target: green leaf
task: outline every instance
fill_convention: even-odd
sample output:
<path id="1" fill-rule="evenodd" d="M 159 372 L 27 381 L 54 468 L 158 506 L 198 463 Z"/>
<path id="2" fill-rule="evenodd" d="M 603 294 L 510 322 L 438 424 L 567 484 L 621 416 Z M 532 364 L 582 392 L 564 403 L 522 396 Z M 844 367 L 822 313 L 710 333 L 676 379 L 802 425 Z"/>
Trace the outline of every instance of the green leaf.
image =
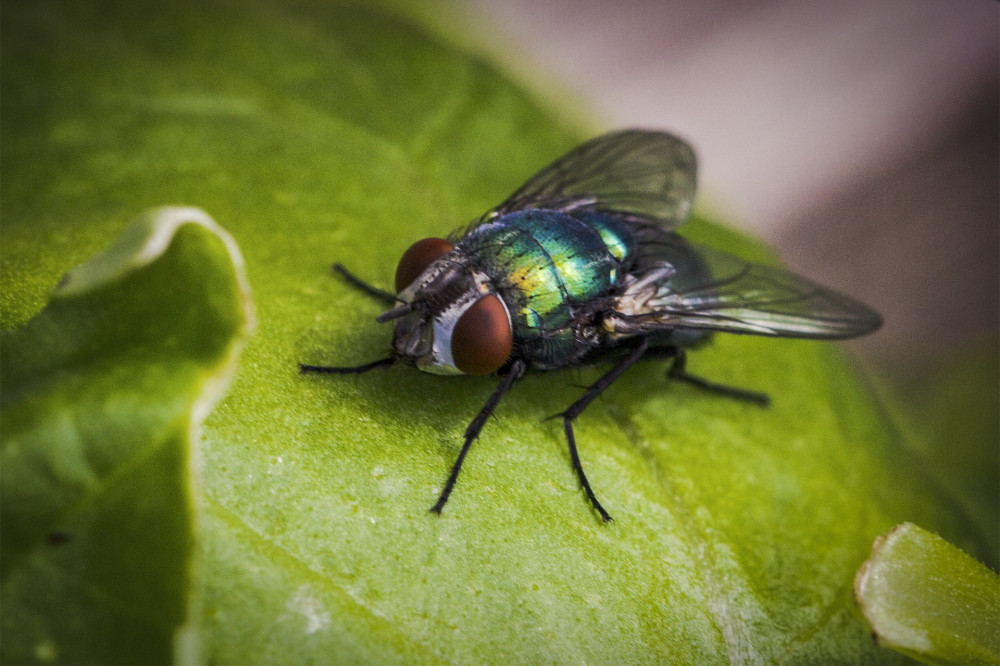
<path id="1" fill-rule="evenodd" d="M 69 273 L 52 295 L 50 304 L 26 325 L 2 335 L 2 409 L 0 535 L 2 546 L 2 662 L 7 663 L 47 662 L 146 663 L 193 659 L 198 626 L 188 614 L 193 598 L 194 508 L 191 440 L 234 369 L 239 346 L 248 322 L 248 296 L 239 255 L 231 238 L 199 209 L 168 208 L 155 212 L 131 226 L 111 249 Z"/>
<path id="2" fill-rule="evenodd" d="M 893 391 L 882 390 L 880 394 L 909 441 L 934 471 L 935 479 L 958 499 L 970 521 L 976 525 L 987 541 L 979 556 L 989 566 L 995 569 L 1000 563 L 1000 530 L 995 528 L 1000 522 L 1000 466 L 997 461 L 1000 447 L 1000 381 L 1000 344 L 995 334 L 986 339 L 945 351 L 933 358 L 920 358 L 894 369 Z"/>
<path id="3" fill-rule="evenodd" d="M 898 526 L 875 542 L 870 559 L 859 569 L 855 583 L 855 598 L 878 643 L 927 663 L 971 664 L 1000 662 L 1000 577 L 970 556 L 938 536 L 909 523 Z"/>
<path id="4" fill-rule="evenodd" d="M 898 654 L 873 645 L 851 602 L 851 580 L 874 536 L 907 519 L 927 524 L 973 552 L 983 539 L 897 434 L 834 345 L 724 335 L 691 356 L 689 369 L 700 376 L 772 394 L 771 410 L 735 402 L 663 381 L 664 363 L 649 362 L 631 371 L 578 419 L 576 434 L 589 479 L 616 523 L 601 525 L 577 485 L 559 421 L 544 420 L 569 405 L 603 368 L 534 374 L 515 386 L 472 449 L 451 500 L 440 519 L 429 512 L 458 451 L 464 429 L 495 386 L 495 378 L 430 376 L 402 366 L 353 377 L 299 376 L 296 363 L 353 364 L 385 356 L 392 331 L 373 322 L 382 306 L 330 275 L 329 262 L 340 260 L 365 279 L 387 288 L 399 256 L 415 239 L 446 234 L 498 202 L 541 166 L 582 139 L 494 69 L 390 3 L 325 2 L 235 3 L 178 0 L 158 5 L 123 2 L 3 3 L 2 190 L 4 217 L 0 279 L 3 326 L 17 326 L 42 307 L 46 287 L 115 234 L 114 221 L 149 206 L 177 200 L 204 207 L 231 230 L 245 255 L 259 321 L 230 390 L 205 423 L 203 446 L 203 651 L 211 662 L 504 662 L 509 661 L 850 662 L 896 661 Z M 698 218 L 684 228 L 692 238 L 757 258 L 768 256 L 759 245 Z"/>

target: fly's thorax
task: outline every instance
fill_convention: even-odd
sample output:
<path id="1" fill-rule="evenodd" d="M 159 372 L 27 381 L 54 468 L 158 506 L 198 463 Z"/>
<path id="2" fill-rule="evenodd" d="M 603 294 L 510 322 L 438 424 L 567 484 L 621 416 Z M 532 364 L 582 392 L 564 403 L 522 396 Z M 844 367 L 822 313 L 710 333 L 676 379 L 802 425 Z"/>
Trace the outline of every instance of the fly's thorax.
<path id="1" fill-rule="evenodd" d="M 648 313 L 652 309 L 650 305 L 657 297 L 668 298 L 670 294 L 669 290 L 663 287 L 666 280 L 677 273 L 676 267 L 667 262 L 660 262 L 653 265 L 651 269 L 641 275 L 627 275 L 624 283 L 625 289 L 615 300 L 615 311 L 624 315 L 634 316 Z"/>
<path id="2" fill-rule="evenodd" d="M 454 250 L 435 260 L 415 279 L 396 296 L 401 307 L 411 306 L 409 311 L 397 319 L 393 344 L 395 352 L 400 359 L 426 372 L 445 375 L 468 374 L 489 374 L 505 363 L 510 353 L 512 334 L 512 323 L 506 304 L 495 292 L 487 275 L 473 266 L 462 252 Z"/>
<path id="3" fill-rule="evenodd" d="M 487 273 L 510 309 L 519 357 L 538 368 L 562 367 L 589 353 L 592 321 L 598 305 L 617 288 L 631 259 L 633 245 L 627 226 L 611 217 L 595 213 L 570 213 L 554 210 L 531 209 L 508 213 L 472 229 L 456 246 L 475 261 L 477 266 Z"/>

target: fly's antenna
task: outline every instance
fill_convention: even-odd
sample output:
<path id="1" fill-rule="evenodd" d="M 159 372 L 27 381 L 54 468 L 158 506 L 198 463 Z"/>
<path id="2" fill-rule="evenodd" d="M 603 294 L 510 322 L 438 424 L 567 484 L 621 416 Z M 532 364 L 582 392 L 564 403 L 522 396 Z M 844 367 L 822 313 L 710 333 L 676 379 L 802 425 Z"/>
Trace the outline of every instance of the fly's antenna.
<path id="1" fill-rule="evenodd" d="M 375 320 L 379 323 L 384 323 L 404 316 L 417 308 L 416 302 L 411 302 L 402 304 L 387 311 L 378 316 Z"/>

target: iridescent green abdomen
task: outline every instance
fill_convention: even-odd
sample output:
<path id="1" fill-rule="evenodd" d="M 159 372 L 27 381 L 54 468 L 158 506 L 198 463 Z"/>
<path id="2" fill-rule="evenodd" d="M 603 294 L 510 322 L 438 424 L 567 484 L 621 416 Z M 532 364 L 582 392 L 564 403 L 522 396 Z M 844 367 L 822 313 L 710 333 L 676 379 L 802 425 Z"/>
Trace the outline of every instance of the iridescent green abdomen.
<path id="1" fill-rule="evenodd" d="M 549 210 L 529 209 L 508 214 L 474 228 L 457 245 L 489 278 L 508 307 L 512 318 L 515 349 L 539 368 L 559 367 L 571 363 L 590 350 L 577 339 L 582 310 L 598 298 L 610 293 L 624 276 L 623 266 L 629 265 L 634 248 L 633 238 L 625 225 L 613 217 L 589 212 L 567 213 Z"/>

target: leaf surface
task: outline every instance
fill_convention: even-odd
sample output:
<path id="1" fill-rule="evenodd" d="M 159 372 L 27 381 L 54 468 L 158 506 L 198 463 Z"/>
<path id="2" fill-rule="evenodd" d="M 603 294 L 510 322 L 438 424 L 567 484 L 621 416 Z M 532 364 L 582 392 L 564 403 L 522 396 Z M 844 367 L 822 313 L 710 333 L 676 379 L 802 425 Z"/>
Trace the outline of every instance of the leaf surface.
<path id="1" fill-rule="evenodd" d="M 918 521 L 975 550 L 979 537 L 883 417 L 868 391 L 833 345 L 721 335 L 690 358 L 689 370 L 710 379 L 772 394 L 769 411 L 664 382 L 664 362 L 645 363 L 631 371 L 577 420 L 577 438 L 591 484 L 617 522 L 604 526 L 592 513 L 571 469 L 560 422 L 545 419 L 570 405 L 601 368 L 532 375 L 513 388 L 475 444 L 443 517 L 429 512 L 459 449 L 463 430 L 496 385 L 492 378 L 430 376 L 402 366 L 353 377 L 299 376 L 296 363 L 356 364 L 386 355 L 392 331 L 373 322 L 383 307 L 330 276 L 329 263 L 340 260 L 367 281 L 389 288 L 398 257 L 416 239 L 447 234 L 500 201 L 538 169 L 582 139 L 487 63 L 425 28 L 398 5 L 303 1 L 271 4 L 179 1 L 154 7 L 127 2 L 3 4 L 3 243 L 0 250 L 4 326 L 17 326 L 42 307 L 47 286 L 110 239 L 131 212 L 173 200 L 201 206 L 231 231 L 245 256 L 259 322 L 228 394 L 205 423 L 203 447 L 203 646 L 213 662 L 650 662 L 893 662 L 899 655 L 875 646 L 851 610 L 851 580 L 874 536 L 905 520 Z M 767 258 L 760 246 L 698 218 L 683 228 L 693 239 L 752 258 Z"/>
<path id="2" fill-rule="evenodd" d="M 855 596 L 860 609 L 878 642 L 927 663 L 982 664 L 1000 662 L 1000 577 L 970 556 L 938 536 L 909 523 L 898 526 L 875 542 L 871 557 L 859 570 L 855 583 Z"/>
<path id="3" fill-rule="evenodd" d="M 228 235 L 199 209 L 169 208 L 152 213 L 129 228 L 108 251 L 70 272 L 55 290 L 47 307 L 22 327 L 3 333 L 0 343 L 3 434 L 0 446 L 0 521 L 3 652 L 4 663 L 51 662 L 132 663 L 169 661 L 174 653 L 194 657 L 197 621 L 188 614 L 196 599 L 192 568 L 195 546 L 196 479 L 192 477 L 199 427 L 233 370 L 239 347 L 249 322 L 248 295 L 239 254 Z"/>

